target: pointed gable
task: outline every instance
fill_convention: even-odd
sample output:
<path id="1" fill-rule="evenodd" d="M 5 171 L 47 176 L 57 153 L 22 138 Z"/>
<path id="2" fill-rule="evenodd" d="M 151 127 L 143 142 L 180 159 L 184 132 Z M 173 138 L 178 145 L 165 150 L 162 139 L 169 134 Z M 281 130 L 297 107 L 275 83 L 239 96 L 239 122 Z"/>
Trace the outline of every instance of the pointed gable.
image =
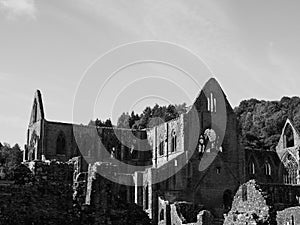
<path id="1" fill-rule="evenodd" d="M 283 128 L 281 136 L 276 149 L 279 150 L 295 147 L 299 145 L 300 145 L 300 136 L 298 131 L 295 127 L 290 119 L 287 119 L 287 120 Z"/>
<path id="2" fill-rule="evenodd" d="M 205 129 L 209 127 L 210 128 L 217 132 L 221 139 L 219 140 L 223 140 L 225 133 L 227 123 L 227 119 L 228 113 L 232 111 L 232 109 L 229 103 L 226 98 L 226 96 L 217 80 L 214 78 L 210 78 L 205 84 L 203 88 L 198 96 L 194 102 L 191 111 L 198 112 L 199 116 L 200 124 L 201 129 Z"/>
<path id="3" fill-rule="evenodd" d="M 29 125 L 36 123 L 36 122 L 41 120 L 44 119 L 44 112 L 42 98 L 41 93 L 38 89 L 35 93 L 33 103 L 31 114 L 30 121 Z"/>

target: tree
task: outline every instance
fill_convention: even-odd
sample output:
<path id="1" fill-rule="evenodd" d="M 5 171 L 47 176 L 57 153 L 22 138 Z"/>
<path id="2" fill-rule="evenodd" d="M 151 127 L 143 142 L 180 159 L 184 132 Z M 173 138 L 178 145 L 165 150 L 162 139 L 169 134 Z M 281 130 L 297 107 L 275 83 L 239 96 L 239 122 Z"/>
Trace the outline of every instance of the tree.
<path id="1" fill-rule="evenodd" d="M 22 151 L 19 146 L 20 145 L 16 144 L 12 147 L 8 144 L 6 143 L 5 142 L 3 146 L 1 143 L 0 150 L 0 163 L 7 168 L 7 173 L 10 174 L 13 170 L 16 167 L 22 163 L 23 157 Z"/>
<path id="2" fill-rule="evenodd" d="M 288 117 L 294 124 L 299 131 L 300 127 L 300 97 L 284 97 L 279 101 L 266 101 L 254 99 L 244 100 L 241 102 L 239 106 L 234 109 L 239 123 L 239 129 L 241 136 L 241 141 L 244 146 L 247 147 L 259 149 L 275 149 L 280 137 L 280 135 L 286 120 Z"/>

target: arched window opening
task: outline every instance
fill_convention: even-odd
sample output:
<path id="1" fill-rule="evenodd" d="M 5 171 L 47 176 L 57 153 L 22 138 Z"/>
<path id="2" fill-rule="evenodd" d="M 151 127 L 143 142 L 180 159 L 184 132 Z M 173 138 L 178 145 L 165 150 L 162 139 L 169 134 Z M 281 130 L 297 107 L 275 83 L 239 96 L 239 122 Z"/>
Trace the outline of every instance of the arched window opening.
<path id="1" fill-rule="evenodd" d="M 252 160 L 249 164 L 249 173 L 250 175 L 254 175 L 256 173 L 255 166 L 254 162 Z"/>
<path id="2" fill-rule="evenodd" d="M 64 133 L 61 131 L 58 136 L 57 138 L 56 145 L 56 152 L 57 154 L 61 154 L 61 155 L 66 153 L 65 150 L 66 146 L 66 142 Z"/>
<path id="3" fill-rule="evenodd" d="M 171 147 L 171 152 L 175 152 L 177 148 L 177 137 L 175 131 L 172 132 Z"/>
<path id="4" fill-rule="evenodd" d="M 247 191 L 247 185 L 245 184 L 243 184 L 242 189 L 242 201 L 247 201 L 248 194 Z"/>
<path id="5" fill-rule="evenodd" d="M 221 167 L 219 166 L 217 167 L 216 168 L 216 173 L 219 174 L 221 173 Z"/>
<path id="6" fill-rule="evenodd" d="M 289 224 L 294 225 L 295 225 L 294 221 L 294 217 L 295 216 L 291 215 L 291 223 Z"/>
<path id="7" fill-rule="evenodd" d="M 207 97 L 207 110 L 211 112 L 216 112 L 217 106 L 217 101 L 213 94 L 214 93 L 210 93 L 210 95 L 211 96 Z"/>
<path id="8" fill-rule="evenodd" d="M 283 163 L 284 165 L 284 170 L 283 174 L 284 178 L 284 182 L 287 184 L 297 184 L 297 175 L 298 165 L 296 160 L 293 156 L 289 154 L 285 159 Z"/>
<path id="9" fill-rule="evenodd" d="M 159 220 L 162 221 L 164 220 L 164 216 L 165 212 L 164 214 L 164 209 L 161 209 L 160 213 Z"/>
<path id="10" fill-rule="evenodd" d="M 249 175 L 254 175 L 256 173 L 255 169 L 255 165 L 253 161 L 251 160 L 248 166 L 248 169 Z"/>
<path id="11" fill-rule="evenodd" d="M 164 154 L 164 141 L 161 141 L 159 145 L 159 156 L 163 156 Z"/>
<path id="12" fill-rule="evenodd" d="M 287 125 L 284 131 L 284 147 L 287 148 L 294 147 L 294 137 L 293 130 L 290 124 L 287 124 Z"/>
<path id="13" fill-rule="evenodd" d="M 210 99 L 211 98 L 207 97 L 207 109 L 209 112 L 211 108 L 210 107 Z"/>
<path id="14" fill-rule="evenodd" d="M 284 183 L 288 184 L 288 179 L 289 175 L 287 170 L 285 170 L 283 174 Z"/>
<path id="15" fill-rule="evenodd" d="M 204 153 L 205 149 L 205 140 L 203 135 L 201 135 L 199 139 L 198 148 L 199 155 L 202 155 L 200 154 Z"/>
<path id="16" fill-rule="evenodd" d="M 269 162 L 267 160 L 264 165 L 265 173 L 265 175 L 270 176 L 271 176 L 272 171 L 271 170 L 271 166 Z"/>
<path id="17" fill-rule="evenodd" d="M 214 99 L 214 110 L 216 113 L 217 109 L 217 102 L 215 97 Z"/>
<path id="18" fill-rule="evenodd" d="M 149 188 L 147 183 L 145 190 L 145 209 L 148 209 L 149 207 Z"/>
<path id="19" fill-rule="evenodd" d="M 34 100 L 33 109 L 33 123 L 37 122 L 37 104 L 36 100 Z"/>

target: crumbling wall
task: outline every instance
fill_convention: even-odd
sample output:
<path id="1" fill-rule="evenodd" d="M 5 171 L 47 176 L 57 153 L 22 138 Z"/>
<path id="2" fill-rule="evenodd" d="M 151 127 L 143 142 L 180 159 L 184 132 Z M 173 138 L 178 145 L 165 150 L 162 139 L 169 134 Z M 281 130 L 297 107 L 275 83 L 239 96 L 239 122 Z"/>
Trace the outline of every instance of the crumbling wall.
<path id="1" fill-rule="evenodd" d="M 225 215 L 225 220 L 224 225 L 229 225 L 250 224 L 271 224 L 272 219 L 270 215 L 270 208 L 267 204 L 266 200 L 267 198 L 264 192 L 260 188 L 260 186 L 253 180 L 251 180 L 246 183 L 240 186 L 234 198 L 231 210 L 230 211 L 226 217 Z"/>
<path id="2" fill-rule="evenodd" d="M 171 205 L 171 220 L 173 225 L 184 225 L 182 224 L 189 225 L 211 225 L 213 221 L 213 217 L 211 213 L 207 210 L 200 210 L 204 207 L 193 205 L 195 204 L 184 202 L 177 202 Z"/>
<path id="3" fill-rule="evenodd" d="M 87 189 L 86 200 L 86 204 L 89 209 L 89 214 L 92 214 L 94 224 L 101 225 L 105 225 L 109 224 L 114 225 L 129 224 L 150 225 L 151 221 L 146 212 L 143 211 L 143 208 L 133 203 L 134 201 L 134 187 L 120 184 L 121 179 L 131 179 L 132 185 L 133 185 L 133 177 L 126 174 L 117 173 L 115 169 L 119 170 L 111 163 L 102 163 L 98 162 L 89 166 Z M 110 176 L 110 180 L 100 175 L 99 170 L 103 171 L 107 171 L 107 174 L 111 173 Z"/>
<path id="4" fill-rule="evenodd" d="M 169 224 L 176 225 L 209 225 L 213 224 L 213 220 L 214 218 L 212 214 L 207 210 L 203 210 L 203 206 L 194 204 L 189 202 L 179 202 L 169 203 L 171 202 L 165 200 L 161 197 L 159 197 L 159 212 L 158 225 L 171 225 Z"/>
<path id="5" fill-rule="evenodd" d="M 71 164 L 65 163 L 59 163 L 54 161 L 49 163 L 41 162 L 31 162 L 28 166 L 21 165 L 14 170 L 14 182 L 6 183 L 3 189 L 1 188 L 0 194 L 4 196 L 0 198 L 1 211 L 0 216 L 0 224 L 14 225 L 23 224 L 33 224 L 37 225 L 48 224 L 80 224 L 79 215 L 73 207 L 72 191 L 72 178 L 73 168 Z"/>

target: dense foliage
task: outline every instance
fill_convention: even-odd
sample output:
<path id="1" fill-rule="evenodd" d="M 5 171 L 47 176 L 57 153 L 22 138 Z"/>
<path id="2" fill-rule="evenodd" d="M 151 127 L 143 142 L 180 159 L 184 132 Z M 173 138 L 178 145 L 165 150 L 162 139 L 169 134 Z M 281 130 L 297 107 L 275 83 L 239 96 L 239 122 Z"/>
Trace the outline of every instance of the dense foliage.
<path id="1" fill-rule="evenodd" d="M 300 130 L 300 97 L 294 97 L 290 98 L 288 97 L 284 97 L 279 101 L 267 101 L 254 99 L 246 100 L 242 101 L 239 106 L 235 108 L 235 112 L 237 116 L 239 123 L 239 128 L 241 136 L 241 141 L 244 146 L 247 147 L 259 149 L 265 149 L 274 150 L 278 142 L 284 125 L 288 117 L 290 119 L 298 130 Z"/>
<path id="2" fill-rule="evenodd" d="M 149 107 L 146 107 L 143 112 L 139 115 L 133 112 L 129 115 L 128 113 L 123 113 L 119 118 L 117 123 L 117 127 L 124 128 L 131 128 L 135 129 L 146 128 L 150 128 L 162 123 L 165 122 L 169 121 L 176 118 L 181 114 L 186 112 L 187 108 L 186 103 L 184 103 L 179 105 L 159 106 L 157 103 L 153 108 Z"/>
<path id="3" fill-rule="evenodd" d="M 181 114 L 187 112 L 188 108 L 185 103 L 177 105 L 161 106 L 157 104 L 152 108 L 148 106 L 143 111 L 141 114 L 136 114 L 133 110 L 130 115 L 128 112 L 122 113 L 118 119 L 116 127 L 120 128 L 137 129 L 150 128 L 162 123 L 169 121 L 176 118 Z M 110 119 L 103 121 L 96 119 L 95 121 L 91 120 L 88 125 L 92 126 L 103 127 L 114 127 Z"/>
<path id="4" fill-rule="evenodd" d="M 88 125 L 90 126 L 105 127 L 113 127 L 112 123 L 110 119 L 105 120 L 107 121 L 102 121 L 98 119 L 94 120 L 96 121 L 91 120 Z"/>
<path id="5" fill-rule="evenodd" d="M 6 170 L 7 175 L 9 176 L 11 175 L 11 171 L 22 162 L 22 152 L 18 144 L 16 144 L 12 147 L 8 144 L 6 143 L 2 145 L 0 142 L 0 165 L 4 166 Z"/>

